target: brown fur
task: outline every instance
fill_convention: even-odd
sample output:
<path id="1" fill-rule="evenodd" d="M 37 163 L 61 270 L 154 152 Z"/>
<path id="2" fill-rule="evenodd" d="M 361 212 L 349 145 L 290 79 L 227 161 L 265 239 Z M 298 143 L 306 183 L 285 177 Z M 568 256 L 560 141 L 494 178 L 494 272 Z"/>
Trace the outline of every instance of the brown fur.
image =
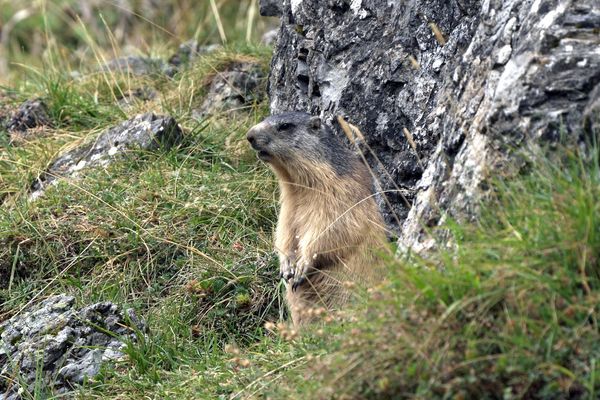
<path id="1" fill-rule="evenodd" d="M 275 247 L 279 254 L 282 274 L 286 275 L 291 267 L 294 271 L 294 277 L 287 285 L 287 301 L 295 325 L 302 325 L 310 320 L 307 310 L 323 307 L 329 310 L 338 308 L 349 300 L 351 292 L 347 287 L 349 282 L 370 285 L 382 278 L 382 271 L 377 254 L 387 248 L 383 221 L 373 197 L 369 171 L 359 158 L 348 152 L 350 156 L 342 162 L 349 163 L 352 173 L 341 174 L 324 158 L 310 152 L 310 148 L 289 146 L 284 162 L 275 156 L 268 161 L 279 179 L 281 207 L 275 235 Z M 268 132 L 265 126 L 258 124 L 254 131 Z M 303 282 L 294 290 L 294 283 Z M 286 146 L 278 140 L 276 146 Z M 299 281 L 302 276 L 305 280 Z"/>

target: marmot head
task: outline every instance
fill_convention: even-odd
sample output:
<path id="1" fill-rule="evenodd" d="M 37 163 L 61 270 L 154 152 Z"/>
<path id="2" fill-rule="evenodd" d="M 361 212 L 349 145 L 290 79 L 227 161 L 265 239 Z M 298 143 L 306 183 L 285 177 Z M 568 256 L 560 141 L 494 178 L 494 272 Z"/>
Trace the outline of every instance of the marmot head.
<path id="1" fill-rule="evenodd" d="M 247 138 L 253 148 L 257 153 L 259 159 L 270 164 L 276 170 L 286 170 L 290 175 L 294 175 L 295 170 L 314 169 L 315 166 L 325 166 L 336 173 L 342 175 L 350 171 L 351 165 L 356 157 L 341 141 L 334 136 L 333 132 L 322 123 L 320 118 L 303 112 L 289 112 L 268 117 L 260 123 L 251 128 L 247 134 Z"/>
<path id="2" fill-rule="evenodd" d="M 251 128 L 247 134 L 247 138 L 254 150 L 257 151 L 258 158 L 266 162 L 285 162 L 298 156 L 294 154 L 296 149 L 304 157 L 309 153 L 309 149 L 313 148 L 316 150 L 319 146 L 320 137 L 322 133 L 321 121 L 319 117 L 315 117 L 306 113 L 298 112 L 291 112 L 268 117 L 260 123 Z"/>

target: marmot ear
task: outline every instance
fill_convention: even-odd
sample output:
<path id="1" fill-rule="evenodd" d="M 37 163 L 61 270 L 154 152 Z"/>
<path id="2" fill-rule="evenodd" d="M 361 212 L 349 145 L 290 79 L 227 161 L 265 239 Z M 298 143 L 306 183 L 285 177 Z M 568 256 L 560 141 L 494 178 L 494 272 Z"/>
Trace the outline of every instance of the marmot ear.
<path id="1" fill-rule="evenodd" d="M 309 126 L 315 130 L 320 129 L 321 125 L 321 120 L 319 117 L 315 116 L 314 116 L 310 118 L 309 122 Z"/>

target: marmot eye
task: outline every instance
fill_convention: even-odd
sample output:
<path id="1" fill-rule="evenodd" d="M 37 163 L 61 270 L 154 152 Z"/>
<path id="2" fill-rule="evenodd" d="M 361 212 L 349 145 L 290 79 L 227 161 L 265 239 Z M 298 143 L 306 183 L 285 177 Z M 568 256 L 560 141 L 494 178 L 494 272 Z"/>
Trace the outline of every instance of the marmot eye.
<path id="1" fill-rule="evenodd" d="M 290 123 L 283 123 L 279 125 L 278 125 L 277 129 L 278 131 L 282 131 L 287 130 L 293 127 L 294 126 Z"/>

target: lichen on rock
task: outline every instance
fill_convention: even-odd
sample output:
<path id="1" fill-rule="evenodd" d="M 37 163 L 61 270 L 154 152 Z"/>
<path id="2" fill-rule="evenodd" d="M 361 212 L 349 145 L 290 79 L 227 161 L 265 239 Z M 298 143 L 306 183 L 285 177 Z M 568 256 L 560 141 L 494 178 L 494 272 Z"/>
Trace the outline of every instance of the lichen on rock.
<path id="1" fill-rule="evenodd" d="M 78 309 L 73 297 L 65 295 L 55 295 L 17 314 L 0 325 L 0 394 L 0 398 L 7 400 L 21 399 L 23 392 L 33 393 L 36 385 L 51 389 L 56 393 L 64 393 L 98 374 L 103 364 L 116 362 L 124 357 L 122 349 L 127 341 L 135 341 L 138 333 L 144 332 L 145 326 L 131 311 L 124 311 L 114 304 L 109 302 L 98 303 Z"/>
<path id="2" fill-rule="evenodd" d="M 22 103 L 16 111 L 11 115 L 6 124 L 6 129 L 10 132 L 23 132 L 36 127 L 51 125 L 52 123 L 48 113 L 48 108 L 45 102 L 40 99 L 31 99 L 33 100 L 28 100 Z"/>

